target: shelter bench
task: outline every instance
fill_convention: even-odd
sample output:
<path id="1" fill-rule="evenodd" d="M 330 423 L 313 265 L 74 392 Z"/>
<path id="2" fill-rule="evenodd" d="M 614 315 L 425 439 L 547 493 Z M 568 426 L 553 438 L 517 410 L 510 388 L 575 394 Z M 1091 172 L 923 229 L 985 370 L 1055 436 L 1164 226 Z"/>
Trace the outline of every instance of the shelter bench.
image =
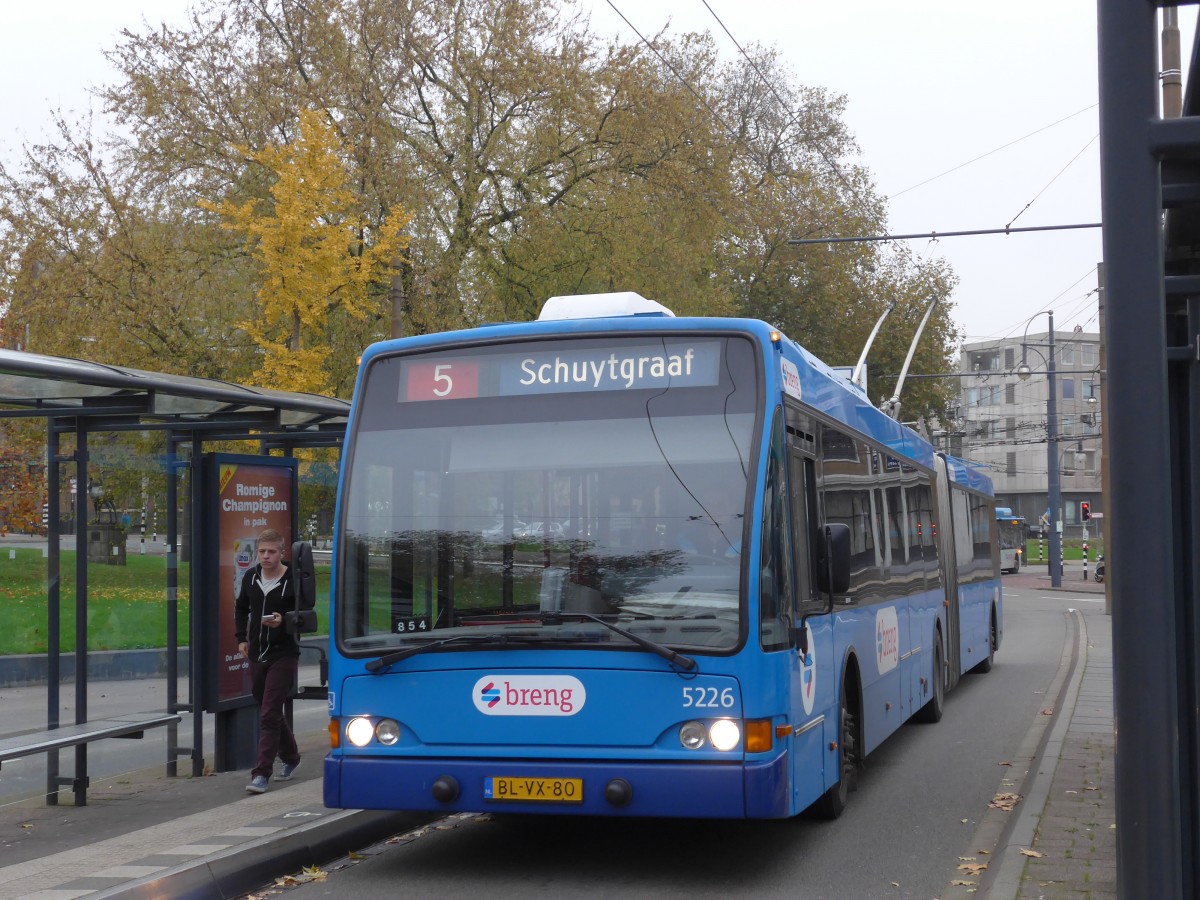
<path id="1" fill-rule="evenodd" d="M 134 713 L 78 724 L 65 725 L 55 729 L 0 738 L 0 763 L 20 758 L 74 747 L 81 748 L 94 741 L 110 738 L 141 739 L 147 729 L 179 723 L 181 716 L 171 713 Z M 76 774 L 72 777 L 58 777 L 56 772 L 48 772 L 47 805 L 56 805 L 58 785 L 70 785 L 75 797 L 75 806 L 86 806 L 86 791 L 90 780 L 86 774 L 86 757 L 76 756 Z"/>

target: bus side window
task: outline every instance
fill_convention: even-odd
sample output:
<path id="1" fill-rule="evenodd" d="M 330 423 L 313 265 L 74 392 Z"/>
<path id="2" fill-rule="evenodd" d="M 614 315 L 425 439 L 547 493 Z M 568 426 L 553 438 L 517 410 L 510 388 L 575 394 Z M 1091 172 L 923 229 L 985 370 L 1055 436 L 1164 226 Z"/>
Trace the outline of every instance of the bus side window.
<path id="1" fill-rule="evenodd" d="M 790 487 L 792 510 L 793 538 L 796 575 L 795 595 L 797 606 L 797 624 L 800 616 L 823 610 L 824 600 L 816 590 L 815 570 L 817 554 L 817 536 L 811 512 L 815 509 L 815 468 L 813 458 L 793 452 L 790 457 Z"/>
<path id="2" fill-rule="evenodd" d="M 791 582 L 791 555 L 788 530 L 789 511 L 788 507 L 786 469 L 786 454 L 781 415 L 777 414 L 773 431 L 763 501 L 763 516 L 761 538 L 760 619 L 760 640 L 763 649 L 767 651 L 783 649 L 790 646 L 793 632 L 794 595 Z"/>

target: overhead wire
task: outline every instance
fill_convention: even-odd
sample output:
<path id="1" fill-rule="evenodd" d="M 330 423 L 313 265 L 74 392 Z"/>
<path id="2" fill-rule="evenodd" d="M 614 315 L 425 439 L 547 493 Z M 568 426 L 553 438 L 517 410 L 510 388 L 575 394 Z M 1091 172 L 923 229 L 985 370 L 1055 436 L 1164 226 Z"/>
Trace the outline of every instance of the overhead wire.
<path id="1" fill-rule="evenodd" d="M 616 5 L 614 0 L 605 1 L 642 42 L 736 142 L 742 146 L 763 172 L 778 183 L 812 216 L 816 226 L 807 233 L 829 229 L 827 220 L 774 173 L 758 154 L 687 80 L 641 32 Z M 746 61 L 784 110 L 790 124 L 799 130 L 801 126 L 791 106 L 706 0 L 702 0 L 705 7 Z M 1018 143 L 1095 108 L 1099 104 L 1092 104 L 944 172 L 909 187 L 885 199 L 891 199 Z M 906 255 L 919 273 L 927 262 L 939 235 L 932 232 L 921 259 L 910 248 L 885 234 L 881 238 L 896 251 Z M 817 143 L 812 148 L 853 198 L 870 207 L 833 158 Z M 1008 224 L 1006 231 L 1095 141 L 1094 136 L 1030 201 Z M 1092 268 L 1045 305 L 1041 311 L 1045 311 L 1073 287 L 1096 270 Z M 868 216 L 886 233 L 886 228 L 876 213 L 871 211 Z M 1006 334 L 1011 335 L 1021 324 L 1017 324 Z M 839 218 L 847 213 L 839 211 Z M 1089 291 L 1085 299 L 1096 291 Z"/>
<path id="2" fill-rule="evenodd" d="M 752 160 L 761 168 L 764 174 L 773 179 L 791 195 L 793 199 L 820 223 L 822 228 L 827 227 L 816 210 L 812 209 L 810 205 L 788 185 L 784 184 L 765 161 L 760 158 L 756 150 L 750 146 L 707 100 L 699 91 L 695 89 L 667 58 L 641 32 L 616 5 L 613 0 L 605 1 L 638 38 L 688 91 L 699 101 L 701 105 L 730 136 L 737 143 L 744 147 Z"/>
<path id="3" fill-rule="evenodd" d="M 1098 102 L 1068 115 L 1018 138 L 951 168 L 937 175 L 933 176 L 888 196 L 890 200 L 923 186 L 1010 147 L 1086 112 L 1098 107 Z"/>
<path id="4" fill-rule="evenodd" d="M 1037 200 L 1098 138 L 1098 132 L 1084 146 L 1017 214 L 1005 227 L 1007 229 L 1011 228 L 1012 224 L 1032 206 Z"/>

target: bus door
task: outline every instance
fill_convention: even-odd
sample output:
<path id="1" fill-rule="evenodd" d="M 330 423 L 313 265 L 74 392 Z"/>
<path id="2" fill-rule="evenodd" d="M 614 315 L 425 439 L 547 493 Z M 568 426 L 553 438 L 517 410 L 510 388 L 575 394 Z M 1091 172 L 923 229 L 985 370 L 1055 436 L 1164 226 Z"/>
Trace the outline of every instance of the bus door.
<path id="1" fill-rule="evenodd" d="M 797 450 L 794 445 L 789 458 L 789 484 L 795 568 L 794 621 L 805 628 L 804 639 L 797 642 L 790 670 L 790 722 L 792 726 L 791 760 L 793 792 L 799 810 L 814 802 L 837 776 L 836 772 L 825 773 L 824 769 L 830 755 L 836 765 L 836 754 L 826 754 L 825 747 L 831 735 L 837 735 L 837 697 L 839 674 L 834 656 L 833 628 L 826 597 L 818 591 L 816 574 L 817 544 L 815 456 Z M 789 435 L 794 443 L 797 433 Z"/>
<path id="2" fill-rule="evenodd" d="M 955 685 L 961 670 L 960 614 L 958 594 L 957 563 L 955 548 L 955 526 L 951 498 L 951 478 L 945 459 L 939 454 L 935 459 L 935 484 L 937 521 L 936 540 L 939 573 L 944 591 L 945 626 L 943 635 L 949 674 L 947 690 Z"/>

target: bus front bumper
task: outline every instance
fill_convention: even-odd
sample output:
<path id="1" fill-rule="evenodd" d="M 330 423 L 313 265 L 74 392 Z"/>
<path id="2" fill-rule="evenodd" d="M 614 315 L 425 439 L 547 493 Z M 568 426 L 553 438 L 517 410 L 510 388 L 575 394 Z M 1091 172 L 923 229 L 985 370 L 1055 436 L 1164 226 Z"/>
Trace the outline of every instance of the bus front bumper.
<path id="1" fill-rule="evenodd" d="M 779 818 L 788 816 L 788 753 L 782 752 L 764 761 L 721 763 L 658 763 L 544 760 L 534 761 L 348 756 L 324 758 L 324 804 L 333 808 L 484 812 L 702 818 Z M 516 780 L 526 786 L 542 787 L 541 799 L 515 800 L 495 799 L 499 779 Z M 565 784 L 571 789 L 554 796 Z"/>

